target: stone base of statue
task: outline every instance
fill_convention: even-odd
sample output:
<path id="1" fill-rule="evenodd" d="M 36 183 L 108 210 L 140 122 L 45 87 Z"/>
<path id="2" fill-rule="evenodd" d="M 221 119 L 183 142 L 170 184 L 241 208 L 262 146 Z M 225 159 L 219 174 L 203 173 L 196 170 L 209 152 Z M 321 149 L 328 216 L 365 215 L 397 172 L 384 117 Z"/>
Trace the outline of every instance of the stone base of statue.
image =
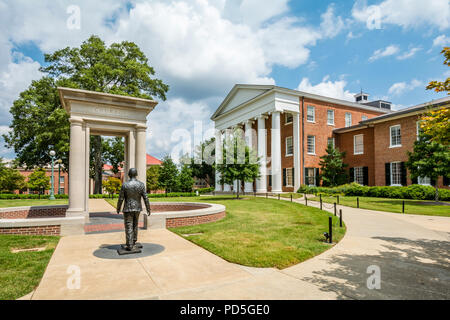
<path id="1" fill-rule="evenodd" d="M 121 245 L 121 248 L 117 250 L 118 254 L 121 255 L 135 254 L 140 253 L 143 251 L 141 250 L 142 246 L 142 244 L 140 249 L 139 247 L 138 249 L 137 244 L 136 245 L 133 249 L 129 250 L 127 249 L 125 245 Z"/>
<path id="2" fill-rule="evenodd" d="M 141 243 L 137 242 L 136 241 L 135 246 L 136 248 L 141 249 L 143 248 L 143 245 Z M 121 244 L 121 248 L 124 249 L 126 249 L 126 244 Z"/>

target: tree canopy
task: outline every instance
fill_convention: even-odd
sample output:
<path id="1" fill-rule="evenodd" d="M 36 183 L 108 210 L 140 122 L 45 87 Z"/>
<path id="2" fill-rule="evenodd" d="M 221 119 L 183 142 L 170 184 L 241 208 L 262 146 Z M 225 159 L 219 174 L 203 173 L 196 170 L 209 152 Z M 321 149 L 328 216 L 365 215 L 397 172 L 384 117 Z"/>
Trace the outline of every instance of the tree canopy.
<path id="1" fill-rule="evenodd" d="M 409 158 L 406 164 L 412 179 L 422 178 L 426 177 L 433 181 L 436 189 L 436 201 L 439 195 L 436 182 L 439 176 L 443 176 L 450 177 L 450 149 L 448 145 L 446 146 L 432 140 L 431 136 L 421 133 L 417 141 L 414 142 L 414 148 L 412 152 L 408 152 L 408 156 Z"/>
<path id="2" fill-rule="evenodd" d="M 223 148 L 222 152 L 223 158 L 222 164 L 218 163 L 215 164 L 215 168 L 220 174 L 220 183 L 231 184 L 236 180 L 240 182 L 251 182 L 259 177 L 259 169 L 260 165 L 258 159 L 254 150 L 247 146 L 239 131 L 235 131 L 233 136 L 224 140 Z M 237 192 L 237 197 L 239 198 L 240 187 L 238 185 Z"/>
<path id="3" fill-rule="evenodd" d="M 13 117 L 10 133 L 3 135 L 7 147 L 14 148 L 19 164 L 30 167 L 44 165 L 50 162 L 49 150 L 53 147 L 58 157 L 63 160 L 64 168 L 68 170 L 69 134 L 69 127 L 68 116 L 61 105 L 57 90 L 57 86 L 89 90 L 143 98 L 158 98 L 165 100 L 169 86 L 163 83 L 160 79 L 154 78 L 155 71 L 150 65 L 146 56 L 135 43 L 127 41 L 112 44 L 108 46 L 98 37 L 93 35 L 78 47 L 67 47 L 49 54 L 45 54 L 45 65 L 39 69 L 45 76 L 39 80 L 33 81 L 29 87 L 19 95 L 10 110 Z M 103 166 L 101 154 L 103 145 L 99 136 L 95 136 L 90 140 L 95 147 L 93 169 L 97 174 L 92 174 L 96 180 L 96 190 L 101 189 L 101 171 Z"/>
<path id="4" fill-rule="evenodd" d="M 321 167 L 321 177 L 323 186 L 336 186 L 344 184 L 348 181 L 348 176 L 346 172 L 346 169 L 348 165 L 344 164 L 343 160 L 345 156 L 345 152 L 341 152 L 330 143 L 327 147 L 325 156 L 320 157 L 321 160 L 319 164 Z"/>
<path id="5" fill-rule="evenodd" d="M 38 190 L 39 192 L 40 193 L 50 188 L 50 177 L 46 175 L 46 173 L 45 169 L 41 168 L 36 168 L 29 177 L 27 182 L 29 188 L 34 190 Z"/>

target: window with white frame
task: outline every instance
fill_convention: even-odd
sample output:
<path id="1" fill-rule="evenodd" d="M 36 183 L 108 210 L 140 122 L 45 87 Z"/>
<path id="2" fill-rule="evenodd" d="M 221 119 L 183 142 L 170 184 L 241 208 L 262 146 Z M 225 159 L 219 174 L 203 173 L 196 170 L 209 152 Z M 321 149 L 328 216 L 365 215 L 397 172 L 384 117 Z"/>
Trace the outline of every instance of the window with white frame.
<path id="1" fill-rule="evenodd" d="M 345 112 L 345 127 L 348 127 L 352 125 L 352 114 L 347 112 L 346 114 Z"/>
<path id="2" fill-rule="evenodd" d="M 418 177 L 418 184 L 423 185 L 427 185 L 427 186 L 431 185 L 431 179 L 428 177 Z"/>
<path id="3" fill-rule="evenodd" d="M 305 180 L 305 184 L 306 184 L 309 186 L 315 186 L 316 182 L 316 178 L 315 175 L 316 171 L 315 168 L 306 168 Z"/>
<path id="4" fill-rule="evenodd" d="M 331 144 L 334 149 L 335 147 L 335 138 L 333 137 L 331 137 L 327 139 L 327 145 L 330 145 Z"/>
<path id="5" fill-rule="evenodd" d="M 293 185 L 293 169 L 291 168 L 286 168 L 286 186 L 288 187 L 292 187 Z"/>
<path id="6" fill-rule="evenodd" d="M 313 106 L 307 106 L 307 121 L 310 122 L 315 122 L 315 107 Z"/>
<path id="7" fill-rule="evenodd" d="M 289 124 L 293 122 L 293 115 L 290 113 L 285 113 L 285 124 Z"/>
<path id="8" fill-rule="evenodd" d="M 292 156 L 293 154 L 293 137 L 291 136 L 292 137 L 287 137 L 285 141 L 286 141 L 286 156 Z"/>
<path id="9" fill-rule="evenodd" d="M 359 134 L 361 135 L 355 135 L 354 138 L 354 155 L 363 154 L 364 150 L 363 134 Z"/>
<path id="10" fill-rule="evenodd" d="M 60 176 L 60 182 L 59 180 L 60 184 L 64 184 L 65 180 L 65 177 L 64 176 Z"/>
<path id="11" fill-rule="evenodd" d="M 315 136 L 311 135 L 308 135 L 307 138 L 307 153 L 310 154 L 315 154 Z"/>
<path id="12" fill-rule="evenodd" d="M 334 110 L 329 110 L 331 109 L 327 110 L 327 124 L 330 125 L 334 125 Z"/>
<path id="13" fill-rule="evenodd" d="M 368 120 L 368 117 L 366 115 L 362 115 L 362 121 Z"/>
<path id="14" fill-rule="evenodd" d="M 391 176 L 390 174 L 391 180 L 391 186 L 401 186 L 401 162 L 393 162 L 390 164 Z"/>
<path id="15" fill-rule="evenodd" d="M 390 147 L 397 147 L 401 146 L 401 127 L 400 125 L 390 126 Z"/>
<path id="16" fill-rule="evenodd" d="M 361 185 L 365 184 L 364 183 L 364 172 L 363 167 L 355 167 L 354 170 L 354 181 Z"/>
<path id="17" fill-rule="evenodd" d="M 64 187 L 60 187 L 59 192 L 60 194 L 64 194 L 64 189 L 65 191 Z"/>

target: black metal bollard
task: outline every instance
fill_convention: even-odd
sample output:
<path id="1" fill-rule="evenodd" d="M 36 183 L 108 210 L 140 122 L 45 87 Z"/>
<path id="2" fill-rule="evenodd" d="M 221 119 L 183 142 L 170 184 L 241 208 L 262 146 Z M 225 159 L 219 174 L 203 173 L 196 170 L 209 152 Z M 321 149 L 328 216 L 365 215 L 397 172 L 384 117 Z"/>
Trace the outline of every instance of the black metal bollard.
<path id="1" fill-rule="evenodd" d="M 342 209 L 340 209 L 339 212 L 340 226 L 341 228 L 342 226 Z"/>
<path id="2" fill-rule="evenodd" d="M 323 207 L 322 203 L 322 199 L 320 199 L 320 210 L 322 210 L 322 205 Z"/>
<path id="3" fill-rule="evenodd" d="M 402 204 L 402 213 L 405 213 L 405 202 L 403 199 Z"/>
<path id="4" fill-rule="evenodd" d="M 280 194 L 278 194 L 278 200 L 280 200 Z"/>
<path id="5" fill-rule="evenodd" d="M 359 208 L 359 197 L 357 197 L 357 208 Z"/>
<path id="6" fill-rule="evenodd" d="M 308 200 L 306 196 L 305 197 L 305 205 L 308 206 Z"/>
<path id="7" fill-rule="evenodd" d="M 329 216 L 329 243 L 332 243 L 332 218 L 333 217 Z"/>
<path id="8" fill-rule="evenodd" d="M 293 201 L 293 197 L 291 193 L 290 197 L 291 203 Z"/>
<path id="9" fill-rule="evenodd" d="M 322 194 L 319 194 L 320 201 L 322 201 Z"/>
<path id="10" fill-rule="evenodd" d="M 268 193 L 266 193 L 266 200 L 268 197 Z"/>
<path id="11" fill-rule="evenodd" d="M 338 215 L 337 214 L 337 205 L 335 201 L 334 203 L 334 216 Z"/>

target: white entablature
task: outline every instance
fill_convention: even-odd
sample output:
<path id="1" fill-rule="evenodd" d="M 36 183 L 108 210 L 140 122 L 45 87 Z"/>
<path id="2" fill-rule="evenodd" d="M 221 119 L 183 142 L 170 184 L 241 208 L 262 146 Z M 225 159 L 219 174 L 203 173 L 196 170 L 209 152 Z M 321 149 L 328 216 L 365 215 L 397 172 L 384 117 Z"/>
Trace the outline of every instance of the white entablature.
<path id="1" fill-rule="evenodd" d="M 224 101 L 211 118 L 215 123 L 215 128 L 219 130 L 227 129 L 251 119 L 256 120 L 259 116 L 277 111 L 282 112 L 299 113 L 299 100 L 298 96 L 277 90 L 272 86 L 252 86 L 255 87 L 240 85 L 236 85 Z"/>

